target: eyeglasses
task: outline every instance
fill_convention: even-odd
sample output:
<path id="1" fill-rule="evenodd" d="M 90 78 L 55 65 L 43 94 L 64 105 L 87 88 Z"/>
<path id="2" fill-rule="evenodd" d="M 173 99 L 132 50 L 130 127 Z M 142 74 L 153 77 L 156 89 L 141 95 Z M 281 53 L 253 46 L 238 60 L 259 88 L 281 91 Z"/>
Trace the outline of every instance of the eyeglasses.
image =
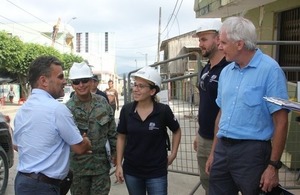
<path id="1" fill-rule="evenodd" d="M 134 83 L 133 87 L 135 87 L 140 90 L 144 89 L 145 87 L 149 87 L 149 88 L 152 86 L 148 85 L 138 84 Z"/>
<path id="2" fill-rule="evenodd" d="M 200 81 L 200 88 L 204 91 L 206 91 L 206 87 L 204 82 L 205 80 L 209 75 L 209 71 L 205 73 L 201 76 Z"/>
<path id="3" fill-rule="evenodd" d="M 72 80 L 72 84 L 75 85 L 79 85 L 81 81 L 82 84 L 84 84 L 90 81 L 90 78 L 83 78 L 81 79 L 76 79 Z"/>

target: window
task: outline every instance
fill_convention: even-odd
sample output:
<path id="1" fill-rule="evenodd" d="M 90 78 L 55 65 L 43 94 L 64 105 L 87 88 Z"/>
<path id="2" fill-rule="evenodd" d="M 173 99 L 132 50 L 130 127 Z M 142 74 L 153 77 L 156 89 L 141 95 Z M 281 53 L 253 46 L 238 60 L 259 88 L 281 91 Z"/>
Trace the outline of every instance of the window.
<path id="1" fill-rule="evenodd" d="M 105 52 L 108 52 L 108 32 L 105 32 Z"/>
<path id="2" fill-rule="evenodd" d="M 83 33 L 76 33 L 76 52 L 80 53 L 81 51 L 81 34 Z"/>
<path id="3" fill-rule="evenodd" d="M 85 33 L 85 52 L 88 53 L 89 51 L 89 34 L 87 33 Z"/>
<path id="4" fill-rule="evenodd" d="M 300 20 L 300 8 L 296 8 L 294 9 L 288 10 L 280 13 L 279 18 L 280 33 L 279 34 L 279 40 L 286 41 L 300 41 L 300 28 L 299 24 Z M 299 66 L 300 62 L 299 53 L 300 49 L 300 45 L 280 45 L 279 48 L 279 63 L 282 67 L 286 66 L 295 67 Z M 290 72 L 287 76 L 288 80 L 294 82 L 298 81 L 298 78 L 300 78 L 300 73 L 294 72 Z"/>

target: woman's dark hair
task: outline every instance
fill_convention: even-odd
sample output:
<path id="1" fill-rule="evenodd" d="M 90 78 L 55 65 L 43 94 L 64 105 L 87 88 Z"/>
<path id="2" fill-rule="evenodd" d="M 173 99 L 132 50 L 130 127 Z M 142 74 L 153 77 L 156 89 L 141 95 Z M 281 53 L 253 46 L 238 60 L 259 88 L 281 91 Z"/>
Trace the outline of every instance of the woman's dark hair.
<path id="1" fill-rule="evenodd" d="M 59 60 L 59 59 L 53 56 L 41 56 L 37 58 L 29 65 L 28 80 L 31 87 L 32 88 L 36 88 L 37 83 L 36 83 L 40 76 L 45 75 L 43 76 L 50 77 L 51 73 L 51 66 L 52 64 L 62 66 L 62 64 Z"/>
<path id="2" fill-rule="evenodd" d="M 156 95 L 160 90 L 160 88 L 158 86 L 154 85 L 151 84 L 150 87 L 150 89 L 155 89 L 156 90 L 155 94 L 151 96 L 151 98 L 152 100 L 157 102 L 158 101 Z"/>

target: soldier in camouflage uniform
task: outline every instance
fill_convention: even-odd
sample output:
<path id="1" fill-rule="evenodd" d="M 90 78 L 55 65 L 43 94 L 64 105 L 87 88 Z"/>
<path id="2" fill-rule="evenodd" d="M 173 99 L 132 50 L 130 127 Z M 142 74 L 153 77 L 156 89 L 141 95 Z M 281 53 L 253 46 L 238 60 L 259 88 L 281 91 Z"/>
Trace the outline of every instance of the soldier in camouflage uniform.
<path id="1" fill-rule="evenodd" d="M 109 194 L 111 183 L 109 173 L 111 167 L 108 159 L 105 145 L 108 139 L 110 145 L 112 157 L 114 157 L 116 153 L 116 126 L 111 106 L 107 102 L 105 98 L 99 95 L 90 93 L 91 80 L 93 75 L 87 64 L 83 63 L 74 63 L 70 70 L 69 77 L 72 83 L 75 93 L 66 104 L 71 111 L 78 127 L 82 134 L 86 133 L 87 137 L 90 139 L 92 147 L 92 153 L 79 156 L 72 152 L 70 158 L 70 167 L 74 174 L 73 181 L 71 188 L 71 193 L 75 195 L 104 195 Z"/>

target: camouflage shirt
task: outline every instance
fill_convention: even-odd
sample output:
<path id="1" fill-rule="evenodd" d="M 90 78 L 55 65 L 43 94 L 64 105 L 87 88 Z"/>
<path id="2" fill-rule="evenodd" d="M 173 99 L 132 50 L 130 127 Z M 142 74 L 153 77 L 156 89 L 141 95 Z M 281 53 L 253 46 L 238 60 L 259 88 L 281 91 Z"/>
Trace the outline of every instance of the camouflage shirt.
<path id="1" fill-rule="evenodd" d="M 106 172 L 110 169 L 110 165 L 108 160 L 106 151 L 105 146 L 107 140 L 109 140 L 111 151 L 112 156 L 116 156 L 116 126 L 113 113 L 111 106 L 107 103 L 106 99 L 99 95 L 95 94 L 91 94 L 93 99 L 87 102 L 81 102 L 75 94 L 66 104 L 71 111 L 73 115 L 75 122 L 81 133 L 81 134 L 86 133 L 87 137 L 90 139 L 92 147 L 92 153 L 90 154 L 78 155 L 71 151 L 70 162 L 70 167 L 76 175 L 95 175 L 102 174 Z"/>

